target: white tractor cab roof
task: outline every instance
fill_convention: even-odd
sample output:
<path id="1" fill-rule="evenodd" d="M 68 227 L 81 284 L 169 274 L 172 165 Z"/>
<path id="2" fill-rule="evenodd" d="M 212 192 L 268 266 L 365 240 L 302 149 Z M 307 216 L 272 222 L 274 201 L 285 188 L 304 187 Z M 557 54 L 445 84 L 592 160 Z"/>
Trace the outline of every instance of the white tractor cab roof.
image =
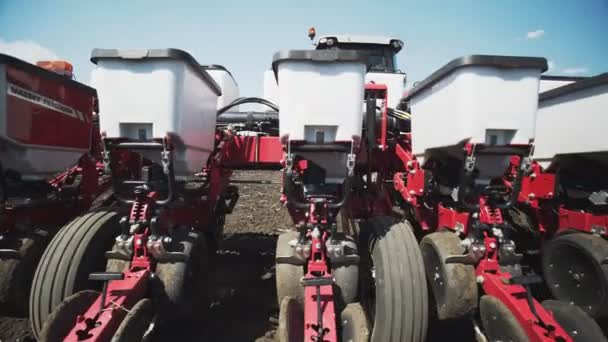
<path id="1" fill-rule="evenodd" d="M 402 41 L 396 38 L 379 36 L 351 35 L 324 35 L 317 40 L 316 49 L 330 49 L 353 50 L 360 50 L 369 52 L 369 60 L 370 72 L 384 72 L 393 73 L 398 72 L 395 59 L 395 55 L 400 52 L 404 45 Z"/>

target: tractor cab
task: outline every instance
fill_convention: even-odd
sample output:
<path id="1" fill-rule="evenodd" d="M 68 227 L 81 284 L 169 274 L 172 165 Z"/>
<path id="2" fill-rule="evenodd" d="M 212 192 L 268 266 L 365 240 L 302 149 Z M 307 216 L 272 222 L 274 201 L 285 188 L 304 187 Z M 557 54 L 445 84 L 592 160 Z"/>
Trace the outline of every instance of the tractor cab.
<path id="1" fill-rule="evenodd" d="M 338 50 L 357 50 L 366 53 L 369 72 L 399 73 L 396 63 L 396 55 L 400 52 L 403 47 L 403 43 L 401 40 L 377 36 L 361 36 L 339 35 L 321 36 L 316 45 L 316 49 L 319 50 L 333 49 Z"/>

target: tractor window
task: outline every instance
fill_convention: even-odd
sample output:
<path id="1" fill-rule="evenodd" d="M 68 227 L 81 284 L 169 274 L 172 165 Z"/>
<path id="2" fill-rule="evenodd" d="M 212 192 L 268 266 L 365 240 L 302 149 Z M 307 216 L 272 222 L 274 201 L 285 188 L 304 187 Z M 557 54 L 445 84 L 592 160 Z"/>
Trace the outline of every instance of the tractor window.
<path id="1" fill-rule="evenodd" d="M 344 43 L 338 43 L 338 47 L 332 47 L 332 49 L 351 50 L 359 50 L 368 53 L 368 60 L 367 64 L 372 72 L 395 72 L 396 67 L 395 60 L 395 54 L 392 48 L 388 46 L 377 44 Z M 327 49 L 326 46 L 318 48 Z"/>

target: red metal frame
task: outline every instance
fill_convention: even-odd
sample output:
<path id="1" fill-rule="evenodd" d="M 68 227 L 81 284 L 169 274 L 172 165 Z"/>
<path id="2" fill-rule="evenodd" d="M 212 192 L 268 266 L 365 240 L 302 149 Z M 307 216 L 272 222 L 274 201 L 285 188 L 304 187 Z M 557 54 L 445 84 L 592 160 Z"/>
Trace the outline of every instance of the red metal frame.
<path id="1" fill-rule="evenodd" d="M 204 198 L 191 199 L 186 205 L 176 206 L 158 206 L 159 195 L 152 191 L 142 198 L 137 197 L 131 206 L 128 218 L 129 225 L 137 223 L 142 225 L 138 231 L 132 235 L 133 253 L 129 270 L 123 272 L 125 279 L 112 281 L 108 285 L 104 309 L 100 310 L 102 295 L 76 320 L 76 324 L 65 341 L 105 341 L 110 340 L 128 310 L 147 295 L 148 283 L 156 265 L 154 255 L 148 249 L 148 241 L 152 234 L 150 225 L 152 218 L 156 217 L 160 234 L 167 234 L 170 227 L 181 225 L 191 225 L 200 232 L 212 226 L 217 202 L 228 185 L 232 170 L 225 165 L 225 158 L 230 155 L 226 150 L 237 151 L 243 140 L 225 133 L 218 132 L 216 136 L 217 146 L 215 154 L 210 157 L 207 167 L 202 170 L 199 175 L 208 179 L 209 189 Z M 115 173 L 137 175 L 136 168 L 141 166 L 141 159 L 134 157 L 129 151 L 114 150 L 113 154 L 117 159 Z"/>
<path id="2" fill-rule="evenodd" d="M 529 207 L 535 216 L 541 232 L 548 232 L 552 234 L 560 233 L 569 230 L 574 230 L 587 233 L 593 233 L 608 238 L 608 215 L 599 215 L 584 211 L 567 209 L 564 205 L 557 205 L 552 202 L 557 200 L 555 193 L 557 179 L 556 175 L 550 172 L 545 172 L 538 163 L 532 162 L 529 174 L 524 177 L 520 193 L 518 199 L 519 202 Z M 511 161 L 511 171 L 508 176 L 513 177 L 515 170 L 519 165 L 520 161 L 519 157 L 513 157 Z M 505 185 L 510 185 L 509 181 L 505 179 Z M 556 206 L 558 211 L 557 215 L 554 213 Z"/>
<path id="3" fill-rule="evenodd" d="M 520 325 L 524 330 L 531 341 L 562 341 L 564 342 L 573 341 L 564 329 L 556 322 L 551 313 L 543 308 L 536 300 L 532 299 L 532 303 L 538 316 L 542 320 L 542 324 L 532 311 L 527 300 L 527 290 L 523 286 L 510 283 L 511 275 L 506 272 L 501 272 L 498 260 L 498 242 L 496 238 L 490 237 L 486 234 L 484 241 L 486 251 L 483 258 L 476 267 L 476 273 L 479 280 L 485 293 L 495 297 L 505 304 L 518 321 Z"/>
<path id="4" fill-rule="evenodd" d="M 75 195 L 67 197 L 65 201 L 49 201 L 42 204 L 34 205 L 30 205 L 8 206 L 4 207 L 0 216 L 0 233 L 4 233 L 12 231 L 16 225 L 23 223 L 32 226 L 44 227 L 50 225 L 62 225 L 80 213 L 88 209 L 92 203 L 97 197 L 108 189 L 110 185 L 109 179 L 100 178 L 99 175 L 103 169 L 102 165 L 95 162 L 90 155 L 83 155 L 79 160 L 77 165 L 62 173 L 48 182 L 55 190 L 59 197 L 64 190 L 64 185 L 70 184 L 77 176 L 81 177 L 78 191 Z"/>
<path id="5" fill-rule="evenodd" d="M 304 286 L 304 341 L 337 341 L 336 320 L 333 287 L 330 281 L 330 285 L 319 285 L 319 296 L 317 296 L 317 286 Z M 312 240 L 311 255 L 307 264 L 307 272 L 303 280 L 323 278 L 332 281 L 332 277 L 328 266 L 325 245 L 328 234 L 325 230 L 320 236 L 308 233 Z M 321 319 L 323 326 L 323 333 L 320 334 L 318 325 L 319 321 L 318 310 L 319 305 L 321 308 Z M 313 205 L 311 205 L 311 216 L 315 215 Z"/>
<path id="6" fill-rule="evenodd" d="M 511 276 L 508 272 L 501 272 L 498 260 L 499 240 L 484 233 L 483 243 L 485 247 L 485 253 L 481 259 L 476 262 L 476 273 L 485 293 L 494 296 L 504 303 L 515 316 L 531 341 L 572 341 L 565 331 L 553 318 L 552 314 L 544 309 L 537 301 L 531 300 L 542 323 L 537 320 L 528 303 L 526 290 L 523 286 L 509 283 Z M 411 153 L 411 133 L 403 137 L 402 143 L 395 146 L 395 154 L 405 168 L 406 172 L 396 172 L 393 178 L 394 189 L 400 194 L 404 201 L 412 207 L 423 231 L 431 231 L 444 229 L 455 231 L 465 236 L 469 236 L 470 222 L 472 213 L 447 207 L 441 202 L 429 207 L 424 203 L 425 197 L 425 172 Z M 518 199 L 529 201 L 535 209 L 540 210 L 542 199 L 551 199 L 553 195 L 554 176 L 544 174 L 539 176 L 525 177 L 522 183 L 522 189 Z M 479 210 L 474 217 L 482 224 L 490 226 L 498 226 L 504 223 L 501 209 L 489 207 L 482 195 L 479 199 Z M 515 178 L 519 164 L 519 157 L 512 157 L 511 178 L 503 180 L 509 187 Z M 468 145 L 464 147 L 469 156 L 472 152 L 472 147 Z M 536 195 L 529 196 L 533 191 Z"/>

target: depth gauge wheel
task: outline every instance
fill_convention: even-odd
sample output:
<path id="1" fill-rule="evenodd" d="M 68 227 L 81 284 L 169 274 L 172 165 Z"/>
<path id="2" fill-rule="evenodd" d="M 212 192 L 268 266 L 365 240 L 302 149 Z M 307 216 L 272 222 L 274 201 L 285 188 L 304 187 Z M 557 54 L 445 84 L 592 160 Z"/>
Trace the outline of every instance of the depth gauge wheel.
<path id="1" fill-rule="evenodd" d="M 427 286 L 422 256 L 411 225 L 408 221 L 398 221 L 390 217 L 374 217 L 361 225 L 360 242 L 362 287 L 361 300 L 373 326 L 370 340 L 376 342 L 385 341 L 425 341 L 428 323 L 428 299 Z"/>
<path id="2" fill-rule="evenodd" d="M 504 303 L 495 297 L 489 295 L 485 295 L 481 297 L 479 305 L 480 307 L 480 316 L 488 341 L 493 342 L 528 342 L 529 338 L 519 323 L 517 319 Z"/>
<path id="3" fill-rule="evenodd" d="M 278 340 L 280 342 L 302 342 L 304 338 L 304 317 L 302 303 L 290 296 L 284 296 L 280 304 L 279 319 L 279 325 L 277 330 Z"/>
<path id="4" fill-rule="evenodd" d="M 554 300 L 547 300 L 542 302 L 542 306 L 553 313 L 555 319 L 570 336 L 574 342 L 607 342 L 608 340 L 604 335 L 599 325 L 584 311 L 578 306 Z"/>
<path id="5" fill-rule="evenodd" d="M 601 265 L 601 261 L 608 257 L 608 242 L 601 238 L 590 234 L 580 233 L 572 233 L 558 236 L 546 243 L 542 256 L 543 273 L 547 285 L 552 294 L 557 300 L 578 305 L 594 318 L 608 317 L 608 265 Z"/>
<path id="6" fill-rule="evenodd" d="M 370 328 L 368 320 L 362 306 L 358 303 L 352 303 L 347 305 L 340 315 L 341 325 L 341 342 L 368 342 L 370 335 Z"/>
<path id="7" fill-rule="evenodd" d="M 209 266 L 206 240 L 203 235 L 191 230 L 186 226 L 173 231 L 171 243 L 166 248 L 171 251 L 180 251 L 188 255 L 188 260 L 176 262 L 158 262 L 155 271 L 158 282 L 158 292 L 153 294 L 157 300 L 159 307 L 160 319 L 165 322 L 192 319 L 200 319 L 203 313 L 204 308 L 208 307 L 206 302 L 208 293 L 207 288 L 208 282 L 207 275 Z"/>
<path id="8" fill-rule="evenodd" d="M 436 305 L 435 310 L 437 318 L 441 320 L 459 318 L 474 313 L 477 307 L 478 295 L 478 287 L 476 280 L 474 267 L 470 265 L 456 264 L 447 264 L 445 261 L 448 256 L 455 255 L 462 255 L 465 251 L 461 245 L 461 241 L 455 233 L 448 231 L 430 233 L 422 239 L 420 246 L 425 268 L 427 281 L 430 285 Z"/>
<path id="9" fill-rule="evenodd" d="M 300 281 L 304 274 L 304 270 L 303 265 L 296 265 L 283 262 L 277 261 L 275 266 L 276 274 L 276 285 L 278 305 L 282 305 L 283 299 L 286 297 L 290 297 L 303 305 L 304 289 Z M 290 244 L 291 241 L 297 241 L 299 237 L 299 233 L 295 231 L 289 231 L 279 235 L 277 241 L 275 257 L 277 258 L 293 256 L 295 253 L 294 249 Z"/>
<path id="10" fill-rule="evenodd" d="M 29 312 L 33 334 L 38 337 L 44 323 L 51 312 L 66 298 L 79 291 L 86 289 L 99 289 L 101 284 L 88 280 L 89 273 L 103 270 L 106 263 L 105 252 L 111 249 L 116 237 L 120 234 L 119 215 L 115 212 L 102 210 L 81 215 L 63 227 L 59 231 L 51 241 L 40 260 L 33 279 L 29 303 Z"/>

